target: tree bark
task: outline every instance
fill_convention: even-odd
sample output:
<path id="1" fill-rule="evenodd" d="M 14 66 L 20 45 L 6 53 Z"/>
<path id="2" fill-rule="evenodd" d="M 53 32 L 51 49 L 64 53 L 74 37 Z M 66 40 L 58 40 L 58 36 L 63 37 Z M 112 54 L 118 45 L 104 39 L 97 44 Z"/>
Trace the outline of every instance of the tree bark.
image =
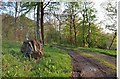
<path id="1" fill-rule="evenodd" d="M 15 39 L 16 41 L 17 34 L 16 30 L 17 28 L 17 24 L 16 26 L 17 20 L 17 14 L 18 6 L 18 2 L 16 2 L 15 5 L 16 6 L 15 9 L 15 25 L 14 29 Z"/>
<path id="2" fill-rule="evenodd" d="M 37 9 L 37 23 L 36 28 L 37 40 L 41 41 L 40 38 L 40 31 L 39 33 L 40 25 L 40 2 L 38 2 Z"/>
<path id="3" fill-rule="evenodd" d="M 90 49 L 91 45 L 90 36 L 90 29 L 91 23 L 89 21 L 88 30 L 88 34 L 86 38 L 87 44 L 88 42 L 88 46 Z"/>
<path id="4" fill-rule="evenodd" d="M 70 31 L 69 29 L 70 33 L 70 42 L 72 45 L 72 15 L 70 15 Z"/>
<path id="5" fill-rule="evenodd" d="M 83 31 L 82 38 L 82 43 L 83 41 L 82 46 L 85 47 L 86 42 L 85 38 L 85 34 L 86 22 L 85 23 L 86 19 L 86 10 L 85 12 L 86 8 L 86 3 L 84 1 L 84 10 L 82 16 L 83 16 L 83 20 L 82 31 L 83 29 L 82 33 Z"/>
<path id="6" fill-rule="evenodd" d="M 60 41 L 59 42 L 61 45 L 61 22 L 59 20 L 59 34 L 60 34 L 59 39 Z"/>
<path id="7" fill-rule="evenodd" d="M 41 30 L 42 42 L 44 46 L 44 32 L 43 19 L 44 13 L 43 2 L 40 2 L 41 12 L 41 24 L 40 22 L 41 28 Z"/>
<path id="8" fill-rule="evenodd" d="M 73 15 L 73 21 L 74 33 L 74 42 L 76 46 L 76 39 L 77 41 L 76 34 L 77 34 L 75 21 L 75 15 Z"/>
<path id="9" fill-rule="evenodd" d="M 16 2 L 15 5 L 16 5 L 15 10 L 15 24 L 16 22 L 18 9 L 18 2 Z"/>
<path id="10" fill-rule="evenodd" d="M 82 47 L 85 47 L 85 36 L 84 38 L 85 34 L 84 36 L 85 32 L 84 34 L 85 28 L 84 30 L 85 26 L 85 15 L 83 13 L 83 18 L 82 31 Z"/>
<path id="11" fill-rule="evenodd" d="M 88 33 L 86 39 L 86 41 L 88 45 L 89 49 L 91 46 L 91 41 L 90 37 L 91 31 L 90 33 L 91 29 L 91 25 L 90 18 L 88 15 L 87 10 L 86 12 L 86 17 L 88 24 L 88 31 L 87 29 Z"/>
<path id="12" fill-rule="evenodd" d="M 115 32 L 111 43 L 109 47 L 110 50 L 112 46 L 117 34 L 117 32 Z"/>
<path id="13" fill-rule="evenodd" d="M 35 14 L 36 5 L 34 8 L 34 23 L 36 21 Z M 33 38 L 38 39 L 36 37 L 36 33 L 35 29 L 36 29 L 34 25 L 34 33 L 35 37 Z"/>

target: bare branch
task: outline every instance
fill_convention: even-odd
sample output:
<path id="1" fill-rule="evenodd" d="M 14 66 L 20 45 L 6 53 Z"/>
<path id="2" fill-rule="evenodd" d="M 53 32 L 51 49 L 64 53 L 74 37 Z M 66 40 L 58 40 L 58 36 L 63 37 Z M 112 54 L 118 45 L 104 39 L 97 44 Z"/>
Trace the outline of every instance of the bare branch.
<path id="1" fill-rule="evenodd" d="M 42 8 L 44 9 L 48 6 L 51 1 L 51 0 Z"/>

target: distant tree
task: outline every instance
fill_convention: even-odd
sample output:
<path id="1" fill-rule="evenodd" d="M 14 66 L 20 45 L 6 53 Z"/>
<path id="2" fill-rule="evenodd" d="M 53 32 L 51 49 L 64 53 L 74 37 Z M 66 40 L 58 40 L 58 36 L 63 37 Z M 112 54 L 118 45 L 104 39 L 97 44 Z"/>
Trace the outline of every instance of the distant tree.
<path id="1" fill-rule="evenodd" d="M 67 16 L 66 22 L 67 21 L 69 22 L 67 22 L 69 25 L 69 31 L 70 35 L 69 33 L 70 37 L 70 40 L 69 40 L 72 45 L 73 43 L 76 44 L 77 39 L 76 34 L 77 36 L 77 32 L 76 29 L 77 31 L 76 26 L 76 22 L 75 22 L 78 12 L 79 14 L 79 8 L 78 10 L 79 6 L 78 2 L 69 2 L 65 4 L 67 8 L 64 10 L 64 14 L 68 15 Z M 73 39 L 73 35 L 72 37 L 73 34 L 74 32 L 74 42 Z M 72 31 L 73 28 L 74 31 Z"/>
<path id="2" fill-rule="evenodd" d="M 87 7 L 85 8 L 86 10 L 85 9 L 86 13 L 85 12 L 86 17 L 87 27 L 87 31 L 86 42 L 88 43 L 88 47 L 91 47 L 92 42 L 91 39 L 91 30 L 93 30 L 91 27 L 92 23 L 93 25 L 94 23 L 96 19 L 95 20 L 96 16 L 95 13 L 96 11 L 94 7 L 93 9 L 93 5 L 95 5 L 91 2 L 87 2 Z"/>
<path id="3" fill-rule="evenodd" d="M 58 26 L 59 34 L 60 34 L 59 37 L 59 43 L 61 43 L 61 38 L 62 40 L 61 33 L 61 26 L 64 19 L 63 20 L 64 16 L 64 13 L 63 15 L 60 9 L 59 10 L 60 6 L 60 2 L 54 2 L 50 3 L 53 4 L 48 7 L 50 9 L 48 9 L 51 15 L 53 15 L 53 17 L 55 17 L 59 24 Z"/>
<path id="4" fill-rule="evenodd" d="M 115 39 L 117 35 L 117 1 L 110 0 L 112 1 L 109 1 L 105 3 L 101 4 L 102 6 L 103 4 L 103 8 L 106 10 L 106 14 L 108 17 L 107 16 L 108 20 L 112 23 L 106 24 L 105 23 L 106 27 L 107 28 L 112 31 L 113 31 L 114 35 L 111 42 L 109 46 L 109 49 L 111 49 L 111 45 L 112 46 Z"/>

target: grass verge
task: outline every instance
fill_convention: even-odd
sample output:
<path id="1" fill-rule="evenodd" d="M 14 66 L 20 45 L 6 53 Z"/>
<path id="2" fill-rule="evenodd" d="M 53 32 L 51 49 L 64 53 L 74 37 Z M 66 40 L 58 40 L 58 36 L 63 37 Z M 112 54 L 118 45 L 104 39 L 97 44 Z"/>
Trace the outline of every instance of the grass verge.
<path id="1" fill-rule="evenodd" d="M 117 51 L 115 50 L 102 49 L 98 48 L 92 48 L 80 47 L 76 47 L 72 45 L 67 45 L 61 44 L 57 46 L 63 47 L 69 50 L 81 50 L 93 52 L 97 53 L 101 53 L 107 55 L 115 57 L 117 56 Z"/>
<path id="2" fill-rule="evenodd" d="M 69 56 L 66 51 L 62 50 L 52 47 L 48 46 L 50 45 L 45 45 L 44 48 L 44 55 L 40 60 L 40 61 L 35 62 L 37 61 L 33 59 L 32 58 L 30 62 L 28 59 L 29 58 L 24 57 L 22 53 L 20 52 L 20 48 L 21 44 L 18 42 L 3 41 L 2 46 L 2 76 L 5 77 L 70 77 L 70 73 L 72 68 L 71 65 L 71 61 Z"/>
<path id="3" fill-rule="evenodd" d="M 92 52 L 105 54 L 111 56 L 116 57 L 117 55 L 117 51 L 115 50 L 109 50 L 105 49 L 93 48 L 89 48 L 77 47 L 79 48 L 75 48 L 75 50 L 86 50 Z"/>

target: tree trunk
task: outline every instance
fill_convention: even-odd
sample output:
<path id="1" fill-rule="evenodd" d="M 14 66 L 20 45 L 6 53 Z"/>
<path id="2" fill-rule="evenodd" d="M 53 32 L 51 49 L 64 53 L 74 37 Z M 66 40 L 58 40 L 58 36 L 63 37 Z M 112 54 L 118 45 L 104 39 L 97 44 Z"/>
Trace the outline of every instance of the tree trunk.
<path id="1" fill-rule="evenodd" d="M 85 26 L 85 15 L 83 13 L 83 19 L 82 32 L 82 47 L 85 47 L 85 36 L 84 38 L 85 34 L 84 36 L 85 32 L 84 34 L 85 28 L 84 30 Z"/>
<path id="2" fill-rule="evenodd" d="M 109 47 L 110 50 L 112 46 L 117 34 L 117 32 L 115 32 L 111 43 Z"/>
<path id="3" fill-rule="evenodd" d="M 86 38 L 87 44 L 88 42 L 88 47 L 91 47 L 90 35 L 90 27 L 91 25 L 89 21 L 88 30 L 88 34 Z"/>
<path id="4" fill-rule="evenodd" d="M 72 45 L 72 15 L 70 15 L 70 42 Z"/>
<path id="5" fill-rule="evenodd" d="M 61 22 L 59 20 L 59 35 L 60 33 L 59 40 L 60 40 L 59 42 L 61 45 L 61 30 L 60 32 L 61 28 Z"/>
<path id="6" fill-rule="evenodd" d="M 17 17 L 17 13 L 18 11 L 17 12 L 18 8 L 18 2 L 16 2 L 15 13 L 15 24 L 16 22 Z"/>
<path id="7" fill-rule="evenodd" d="M 40 38 L 40 31 L 39 33 L 40 25 L 40 2 L 38 2 L 37 9 L 37 24 L 36 28 L 37 40 L 41 41 Z"/>
<path id="8" fill-rule="evenodd" d="M 44 32 L 43 19 L 44 13 L 43 2 L 39 2 L 42 4 L 40 4 L 41 10 L 41 22 L 40 26 L 41 24 L 41 30 L 42 40 L 43 46 L 44 44 Z"/>
<path id="9" fill-rule="evenodd" d="M 35 15 L 35 11 L 36 7 L 34 7 L 34 23 L 36 20 Z M 36 33 L 35 29 L 36 29 L 34 25 L 34 33 L 35 37 L 33 38 L 38 39 L 36 37 Z"/>
<path id="10" fill-rule="evenodd" d="M 77 41 L 76 34 L 77 34 L 75 22 L 75 14 L 73 18 L 73 22 L 74 32 L 74 42 L 76 46 L 76 39 Z"/>
<path id="11" fill-rule="evenodd" d="M 17 14 L 18 6 L 18 2 L 16 2 L 15 5 L 16 6 L 15 9 L 15 25 L 14 29 L 15 39 L 16 41 L 17 34 L 16 30 L 17 28 L 17 24 L 16 26 L 17 20 Z"/>
<path id="12" fill-rule="evenodd" d="M 84 10 L 82 16 L 83 16 L 83 20 L 82 31 L 83 29 L 82 33 L 83 31 L 82 38 L 82 42 L 83 42 L 82 46 L 85 47 L 86 44 L 85 35 L 86 24 L 85 19 L 86 21 L 86 10 L 85 12 L 86 8 L 86 3 L 84 3 Z"/>

